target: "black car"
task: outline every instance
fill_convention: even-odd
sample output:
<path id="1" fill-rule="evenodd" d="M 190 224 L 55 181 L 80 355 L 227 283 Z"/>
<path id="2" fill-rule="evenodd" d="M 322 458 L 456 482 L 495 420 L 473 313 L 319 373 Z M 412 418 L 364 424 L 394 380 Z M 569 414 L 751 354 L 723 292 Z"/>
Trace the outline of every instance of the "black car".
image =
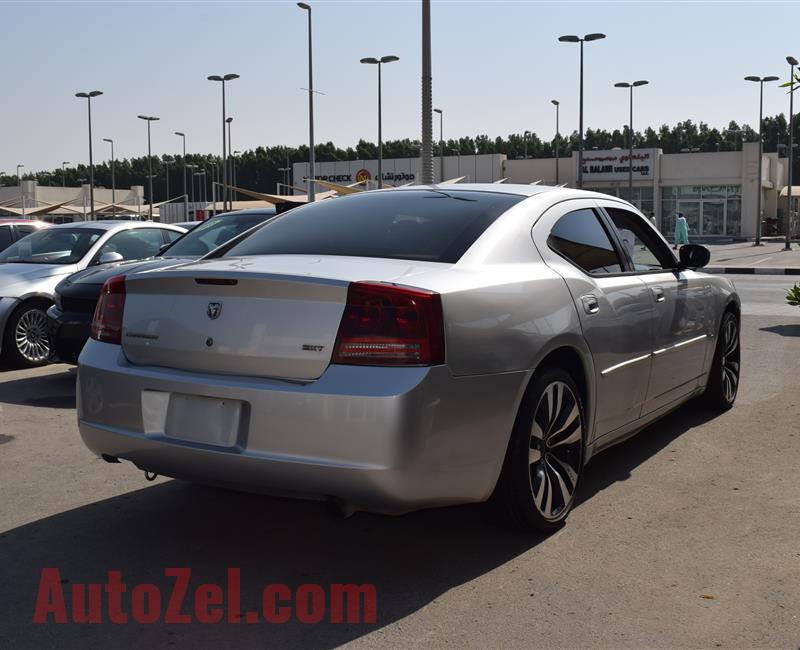
<path id="1" fill-rule="evenodd" d="M 47 312 L 51 341 L 52 361 L 76 364 L 79 355 L 90 334 L 91 324 L 102 285 L 110 277 L 166 267 L 196 260 L 236 237 L 266 222 L 277 214 L 274 208 L 244 210 L 215 216 L 203 222 L 161 250 L 158 257 L 89 269 L 73 274 L 62 281 L 55 287 L 55 304 Z"/>

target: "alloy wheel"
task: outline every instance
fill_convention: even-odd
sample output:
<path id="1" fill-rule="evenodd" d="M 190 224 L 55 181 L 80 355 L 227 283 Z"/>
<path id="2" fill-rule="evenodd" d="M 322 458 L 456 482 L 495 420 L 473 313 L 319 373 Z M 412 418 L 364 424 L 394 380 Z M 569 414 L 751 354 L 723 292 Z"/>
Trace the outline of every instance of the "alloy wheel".
<path id="1" fill-rule="evenodd" d="M 560 380 L 549 384 L 542 394 L 535 411 L 530 439 L 529 464 L 530 485 L 535 505 L 541 516 L 550 521 L 556 521 L 568 511 L 574 496 L 582 464 L 582 415 L 578 400 L 569 386 Z"/>
<path id="2" fill-rule="evenodd" d="M 732 403 L 736 396 L 738 389 L 740 366 L 740 351 L 738 323 L 734 317 L 730 317 L 725 324 L 723 336 L 722 373 L 722 384 L 723 396 L 727 402 Z"/>
<path id="3" fill-rule="evenodd" d="M 41 363 L 48 358 L 50 351 L 50 344 L 47 319 L 45 312 L 36 308 L 31 308 L 21 314 L 15 328 L 15 341 L 18 352 L 22 358 L 31 363 Z"/>

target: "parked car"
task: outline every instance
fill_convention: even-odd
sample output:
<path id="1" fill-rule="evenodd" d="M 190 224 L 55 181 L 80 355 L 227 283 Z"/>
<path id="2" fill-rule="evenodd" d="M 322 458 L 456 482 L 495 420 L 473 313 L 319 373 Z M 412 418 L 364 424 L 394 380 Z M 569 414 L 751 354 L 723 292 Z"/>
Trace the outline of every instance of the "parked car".
<path id="1" fill-rule="evenodd" d="M 50 226 L 47 222 L 27 219 L 0 219 L 0 251 L 4 250 L 13 243 L 29 234 Z"/>
<path id="2" fill-rule="evenodd" d="M 85 445 L 108 461 L 129 460 L 145 471 L 216 485 L 329 498 L 344 508 L 396 513 L 427 507 L 489 500 L 509 521 L 525 529 L 552 531 L 568 517 L 586 461 L 599 450 L 624 439 L 695 396 L 721 411 L 734 405 L 739 379 L 739 299 L 731 280 L 695 271 L 710 259 L 707 248 L 682 246 L 679 260 L 649 220 L 628 203 L 604 194 L 539 186 L 467 185 L 378 190 L 306 205 L 279 217 L 223 254 L 180 267 L 107 280 L 88 342 L 79 358 L 78 423 Z"/>
<path id="3" fill-rule="evenodd" d="M 113 276 L 166 267 L 195 260 L 230 240 L 275 216 L 275 208 L 245 210 L 218 215 L 202 222 L 160 251 L 156 257 L 144 260 L 87 268 L 63 279 L 55 288 L 55 304 L 48 309 L 47 314 L 51 345 L 51 361 L 76 364 L 80 352 L 90 335 L 92 319 L 102 286 L 106 280 Z"/>
<path id="4" fill-rule="evenodd" d="M 53 302 L 55 287 L 62 278 L 84 268 L 124 260 L 153 256 L 166 243 L 173 241 L 185 231 L 173 226 L 147 222 L 92 221 L 87 222 L 62 224 L 39 230 L 17 241 L 0 253 L 0 350 L 5 361 L 18 365 L 33 366 L 45 363 L 50 352 L 46 311 Z"/>

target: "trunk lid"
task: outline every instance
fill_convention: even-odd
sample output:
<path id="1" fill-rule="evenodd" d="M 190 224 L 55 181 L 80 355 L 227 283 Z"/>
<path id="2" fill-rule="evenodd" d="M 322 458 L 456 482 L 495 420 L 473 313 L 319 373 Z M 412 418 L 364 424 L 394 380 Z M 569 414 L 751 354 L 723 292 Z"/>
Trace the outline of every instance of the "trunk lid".
<path id="1" fill-rule="evenodd" d="M 446 266 L 442 264 L 376 259 L 306 256 L 265 256 L 211 260 L 127 276 L 122 345 L 126 357 L 132 364 L 161 366 L 190 371 L 245 376 L 274 377 L 302 381 L 314 380 L 322 374 L 329 364 L 351 281 L 372 280 L 412 284 L 413 276 Z"/>

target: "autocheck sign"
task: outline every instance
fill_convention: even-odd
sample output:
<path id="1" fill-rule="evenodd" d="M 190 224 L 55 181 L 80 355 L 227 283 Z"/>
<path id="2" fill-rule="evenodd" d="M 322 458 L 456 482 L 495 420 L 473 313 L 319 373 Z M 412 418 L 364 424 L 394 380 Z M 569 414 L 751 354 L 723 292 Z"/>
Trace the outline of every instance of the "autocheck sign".
<path id="1" fill-rule="evenodd" d="M 627 150 L 616 150 L 583 152 L 583 175 L 584 181 L 590 180 L 603 181 L 619 181 L 626 180 L 629 175 L 629 169 L 632 165 L 633 179 L 646 180 L 654 179 L 656 154 L 656 149 L 634 149 L 632 158 Z"/>

